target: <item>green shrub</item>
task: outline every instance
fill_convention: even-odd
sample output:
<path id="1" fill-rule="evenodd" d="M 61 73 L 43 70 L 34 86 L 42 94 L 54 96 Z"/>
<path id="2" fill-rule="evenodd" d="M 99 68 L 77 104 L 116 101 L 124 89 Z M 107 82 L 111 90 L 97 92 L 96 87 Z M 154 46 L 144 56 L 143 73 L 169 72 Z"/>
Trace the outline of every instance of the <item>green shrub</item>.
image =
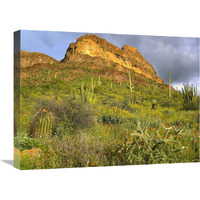
<path id="1" fill-rule="evenodd" d="M 59 125 L 59 132 L 62 128 L 62 130 L 69 130 L 73 131 L 73 129 L 81 128 L 82 129 L 89 127 L 95 124 L 96 120 L 94 111 L 90 105 L 85 103 L 80 99 L 75 99 L 71 97 L 65 99 L 63 99 L 58 102 L 59 101 L 40 101 L 37 106 L 38 107 L 46 108 L 54 113 L 57 119 L 56 124 L 57 129 Z"/>
<path id="2" fill-rule="evenodd" d="M 23 133 L 23 132 L 19 134 L 14 138 L 14 144 L 15 148 L 20 149 L 18 150 L 22 151 L 26 149 L 30 149 L 39 147 L 39 145 L 41 142 L 39 139 L 31 138 L 27 135 L 30 135 L 27 133 Z"/>
<path id="3" fill-rule="evenodd" d="M 116 107 L 99 106 L 99 109 L 100 113 L 98 119 L 99 122 L 107 124 L 107 123 L 118 124 L 126 122 L 130 119 L 131 119 L 132 116 L 130 112 L 119 108 L 115 106 Z"/>
<path id="4" fill-rule="evenodd" d="M 160 106 L 163 107 L 173 107 L 174 105 L 174 101 L 171 99 L 162 99 L 159 103 Z"/>
<path id="5" fill-rule="evenodd" d="M 199 103 L 197 100 L 196 102 L 192 101 L 185 101 L 183 104 L 183 110 L 199 110 Z"/>
<path id="6" fill-rule="evenodd" d="M 119 124 L 125 122 L 125 121 L 126 120 L 121 117 L 117 115 L 103 115 L 101 119 L 99 121 L 106 124 L 107 123 Z"/>
<path id="7" fill-rule="evenodd" d="M 94 93 L 98 94 L 102 94 L 102 96 L 105 92 L 105 89 L 101 86 L 99 86 L 97 85 L 94 89 Z"/>

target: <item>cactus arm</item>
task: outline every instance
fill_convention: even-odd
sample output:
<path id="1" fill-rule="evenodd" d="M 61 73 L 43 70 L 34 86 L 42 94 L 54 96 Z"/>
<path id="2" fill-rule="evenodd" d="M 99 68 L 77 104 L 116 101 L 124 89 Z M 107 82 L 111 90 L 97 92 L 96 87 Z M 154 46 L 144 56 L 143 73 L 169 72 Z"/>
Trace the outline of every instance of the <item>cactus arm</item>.
<path id="1" fill-rule="evenodd" d="M 130 92 L 132 95 L 132 84 L 130 70 L 128 74 L 129 74 L 129 84 Z"/>
<path id="2" fill-rule="evenodd" d="M 51 124 L 50 117 L 48 115 L 48 124 L 47 129 L 48 135 L 51 135 L 50 122 Z"/>
<path id="3" fill-rule="evenodd" d="M 98 81 L 98 85 L 100 86 L 101 85 L 101 81 L 100 76 L 99 74 Z"/>
<path id="4" fill-rule="evenodd" d="M 35 137 L 40 137 L 40 136 L 42 132 L 42 128 L 43 116 L 40 118 L 40 123 L 38 129 L 38 135 Z"/>
<path id="5" fill-rule="evenodd" d="M 91 82 L 91 95 L 93 98 L 94 90 L 94 84 L 93 77 L 92 75 Z"/>
<path id="6" fill-rule="evenodd" d="M 172 84 L 171 79 L 171 72 L 169 72 L 169 98 L 171 98 L 171 82 Z"/>
<path id="7" fill-rule="evenodd" d="M 48 136 L 48 130 L 47 132 L 48 126 L 48 117 L 46 117 L 45 120 L 44 133 L 44 137 L 47 136 Z"/>

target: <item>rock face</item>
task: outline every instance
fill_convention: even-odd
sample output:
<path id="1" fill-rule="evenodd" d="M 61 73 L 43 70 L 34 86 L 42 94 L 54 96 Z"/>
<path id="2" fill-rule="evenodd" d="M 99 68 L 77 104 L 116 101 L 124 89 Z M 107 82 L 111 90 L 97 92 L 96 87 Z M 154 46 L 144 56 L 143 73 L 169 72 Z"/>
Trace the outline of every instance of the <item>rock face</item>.
<path id="1" fill-rule="evenodd" d="M 89 57 L 96 58 L 100 58 L 106 61 L 106 62 L 110 62 L 114 63 L 114 66 L 117 66 L 118 71 L 119 70 L 124 68 L 132 70 L 140 74 L 142 74 L 146 77 L 151 79 L 157 82 L 158 83 L 164 83 L 162 79 L 158 77 L 155 70 L 152 65 L 143 58 L 143 57 L 135 47 L 127 46 L 129 45 L 124 45 L 121 49 L 114 45 L 106 41 L 106 40 L 95 35 L 87 34 L 77 39 L 76 43 L 71 43 L 68 49 L 64 59 L 60 62 L 66 62 L 82 60 L 84 55 L 91 56 Z"/>
<path id="2" fill-rule="evenodd" d="M 16 55 L 15 54 L 15 58 L 19 58 L 18 59 L 20 58 L 20 67 L 22 68 L 26 67 L 31 66 L 37 63 L 47 63 L 51 64 L 56 63 L 54 64 L 60 63 L 55 59 L 42 53 L 34 52 L 21 51 L 16 54 L 19 54 L 20 52 L 20 57 Z M 17 59 L 14 61 L 18 62 L 18 60 Z"/>

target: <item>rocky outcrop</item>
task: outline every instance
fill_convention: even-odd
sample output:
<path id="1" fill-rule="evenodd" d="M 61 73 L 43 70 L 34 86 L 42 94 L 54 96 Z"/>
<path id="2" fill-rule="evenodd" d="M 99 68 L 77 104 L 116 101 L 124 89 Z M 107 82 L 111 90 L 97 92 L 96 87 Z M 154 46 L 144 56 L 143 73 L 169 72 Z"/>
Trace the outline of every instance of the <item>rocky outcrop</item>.
<path id="1" fill-rule="evenodd" d="M 47 63 L 51 64 L 56 63 L 54 64 L 60 63 L 55 59 L 42 53 L 34 52 L 21 51 L 15 54 L 15 62 L 19 62 L 19 58 L 20 60 L 20 67 L 22 68 L 26 67 L 31 66 L 37 63 Z M 20 53 L 20 57 L 19 55 Z"/>
<path id="2" fill-rule="evenodd" d="M 67 50 L 65 57 L 61 62 L 68 62 L 82 59 L 83 55 L 87 55 L 94 58 L 100 58 L 108 62 L 112 62 L 117 68 L 119 70 L 124 68 L 132 70 L 140 74 L 142 74 L 146 77 L 155 81 L 159 83 L 164 83 L 162 79 L 158 77 L 155 70 L 151 64 L 143 58 L 143 57 L 138 50 L 134 47 L 133 47 L 126 45 L 123 46 L 122 49 L 106 41 L 106 40 L 95 35 L 88 34 L 86 35 L 78 38 L 76 42 L 77 43 L 71 43 L 68 49 Z"/>

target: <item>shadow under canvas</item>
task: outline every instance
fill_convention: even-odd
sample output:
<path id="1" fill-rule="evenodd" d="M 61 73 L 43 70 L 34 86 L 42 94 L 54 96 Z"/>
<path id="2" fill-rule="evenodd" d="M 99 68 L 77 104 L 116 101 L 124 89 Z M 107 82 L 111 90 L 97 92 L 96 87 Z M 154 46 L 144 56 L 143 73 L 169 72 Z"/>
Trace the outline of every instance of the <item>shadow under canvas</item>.
<path id="1" fill-rule="evenodd" d="M 12 160 L 2 160 L 2 162 L 4 162 L 8 164 L 13 166 L 14 161 Z"/>

